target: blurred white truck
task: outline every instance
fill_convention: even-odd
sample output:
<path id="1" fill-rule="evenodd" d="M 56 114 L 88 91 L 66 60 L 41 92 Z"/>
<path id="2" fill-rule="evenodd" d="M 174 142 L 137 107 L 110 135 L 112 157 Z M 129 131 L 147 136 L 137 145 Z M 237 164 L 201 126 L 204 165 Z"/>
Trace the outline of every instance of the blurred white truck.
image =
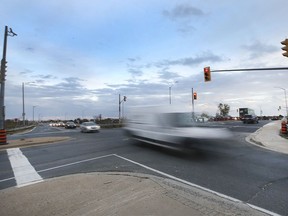
<path id="1" fill-rule="evenodd" d="M 231 137 L 231 133 L 227 129 L 218 127 L 220 125 L 214 125 L 206 119 L 191 112 L 178 111 L 178 109 L 170 106 L 168 107 L 151 106 L 149 107 L 133 107 L 128 113 L 128 117 L 126 121 L 124 129 L 125 129 L 127 135 L 134 139 L 151 144 L 175 149 L 176 148 L 189 147 L 196 140 L 204 140 L 226 139 Z"/>

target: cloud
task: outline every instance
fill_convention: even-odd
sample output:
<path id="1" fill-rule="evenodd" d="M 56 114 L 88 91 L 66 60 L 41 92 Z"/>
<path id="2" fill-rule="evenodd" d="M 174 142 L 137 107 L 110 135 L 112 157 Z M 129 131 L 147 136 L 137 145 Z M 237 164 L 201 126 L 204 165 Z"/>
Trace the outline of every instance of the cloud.
<path id="1" fill-rule="evenodd" d="M 33 71 L 28 69 L 23 70 L 25 71 L 20 72 L 20 75 L 24 75 L 33 73 Z"/>
<path id="2" fill-rule="evenodd" d="M 142 75 L 143 75 L 143 71 L 139 70 L 141 69 L 133 68 L 129 68 L 128 71 L 133 77 L 138 77 Z"/>
<path id="3" fill-rule="evenodd" d="M 83 91 L 84 89 L 83 84 L 82 86 L 81 81 L 85 81 L 84 80 L 76 77 L 66 77 L 68 78 L 64 78 L 62 82 L 61 82 L 54 86 L 60 90 L 70 91 L 75 92 L 79 91 L 84 93 L 87 90 Z"/>
<path id="4" fill-rule="evenodd" d="M 31 47 L 27 47 L 26 50 L 26 51 L 30 52 L 34 52 L 35 50 L 35 49 Z"/>
<path id="5" fill-rule="evenodd" d="M 140 57 L 136 57 L 134 58 L 127 58 L 127 60 L 133 63 L 137 61 L 141 60 Z"/>
<path id="6" fill-rule="evenodd" d="M 160 80 L 161 79 L 170 81 L 168 80 L 176 80 L 182 77 L 178 74 L 174 72 L 168 71 L 167 70 L 165 67 L 162 71 L 158 72 Z"/>
<path id="7" fill-rule="evenodd" d="M 192 25 L 192 19 L 194 22 L 193 18 L 202 17 L 205 15 L 203 11 L 201 9 L 191 6 L 193 5 L 187 4 L 178 4 L 180 5 L 176 5 L 172 10 L 165 10 L 162 12 L 163 16 L 168 18 L 173 21 L 176 22 L 177 26 L 177 31 L 178 31 L 185 34 L 188 33 L 192 32 L 197 29 Z"/>
<path id="8" fill-rule="evenodd" d="M 263 42 L 258 41 L 254 41 L 253 43 L 246 45 L 244 45 L 241 47 L 250 53 L 250 58 L 255 58 L 260 57 L 266 54 L 268 54 L 279 51 L 279 48 L 276 46 L 271 45 L 262 43 Z"/>
<path id="9" fill-rule="evenodd" d="M 220 62 L 224 61 L 223 57 L 219 56 L 207 51 L 199 55 L 197 55 L 194 57 L 189 57 L 172 60 L 164 60 L 153 64 L 157 67 L 167 67 L 175 65 L 190 66 L 190 67 L 195 66 L 197 66 L 206 62 Z"/>
<path id="10" fill-rule="evenodd" d="M 165 10 L 163 11 L 163 15 L 171 19 L 172 20 L 186 19 L 189 18 L 196 16 L 197 17 L 202 16 L 204 15 L 203 11 L 197 8 L 192 6 L 189 4 L 183 4 L 175 6 L 171 11 Z"/>

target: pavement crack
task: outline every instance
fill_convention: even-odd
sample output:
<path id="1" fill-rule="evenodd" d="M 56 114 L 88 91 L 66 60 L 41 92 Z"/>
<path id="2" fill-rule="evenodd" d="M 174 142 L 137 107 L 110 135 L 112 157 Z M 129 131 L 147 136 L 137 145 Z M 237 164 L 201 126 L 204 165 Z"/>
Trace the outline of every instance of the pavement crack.
<path id="1" fill-rule="evenodd" d="M 270 187 L 275 184 L 279 182 L 288 180 L 288 175 L 287 177 L 276 179 L 272 181 L 268 182 L 260 187 L 260 189 L 252 196 L 251 197 L 251 198 L 247 200 L 247 203 L 250 203 L 258 197 L 259 195 L 260 194 L 268 190 L 269 188 Z"/>

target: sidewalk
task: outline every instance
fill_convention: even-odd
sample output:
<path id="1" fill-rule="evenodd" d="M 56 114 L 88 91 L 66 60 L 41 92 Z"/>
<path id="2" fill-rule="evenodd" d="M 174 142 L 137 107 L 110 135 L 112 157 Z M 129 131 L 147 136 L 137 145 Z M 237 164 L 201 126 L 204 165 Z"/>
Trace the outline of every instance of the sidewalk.
<path id="1" fill-rule="evenodd" d="M 215 216 L 225 215 L 238 216 L 260 216 L 269 215 L 268 212 L 259 211 L 254 207 L 239 201 L 222 197 L 212 193 L 171 180 L 148 175 L 132 173 L 89 173 L 87 174 L 78 174 L 65 176 L 57 178 L 47 179 L 43 182 L 19 188 L 9 188 L 0 191 L 0 215 L 42 216 L 59 215 L 80 216 L 78 215 L 93 216 L 105 216 L 109 215 L 126 216 L 150 215 L 163 216 L 161 215 L 174 216 L 179 215 L 183 216 L 187 215 L 200 216 L 204 215 Z"/>
<path id="2" fill-rule="evenodd" d="M 43 215 L 70 215 L 74 216 L 83 215 L 89 216 L 100 215 L 130 216 L 145 215 L 171 215 L 216 216 L 220 215 L 243 216 L 253 215 L 257 216 L 272 215 L 276 214 L 215 192 L 191 186 L 172 180 L 149 175 L 133 173 L 104 172 L 106 173 L 95 173 L 77 174 L 48 179 L 42 182 L 23 187 L 16 187 L 0 190 L 0 215 L 12 215 L 34 216 Z M 288 153 L 288 141 L 279 135 L 281 121 L 276 121 L 268 124 L 247 138 L 261 146 L 271 150 Z M 28 140 L 21 140 L 10 142 L 13 147 L 24 145 L 36 144 L 42 141 L 39 139 L 32 139 Z M 44 140 L 50 142 L 61 141 L 56 138 L 53 140 Z"/>
<path id="3" fill-rule="evenodd" d="M 272 122 L 265 125 L 254 133 L 247 137 L 247 141 L 251 141 L 256 144 L 267 149 L 283 153 L 288 154 L 288 139 L 286 139 L 280 136 L 281 124 L 281 120 L 277 121 L 272 121 Z"/>

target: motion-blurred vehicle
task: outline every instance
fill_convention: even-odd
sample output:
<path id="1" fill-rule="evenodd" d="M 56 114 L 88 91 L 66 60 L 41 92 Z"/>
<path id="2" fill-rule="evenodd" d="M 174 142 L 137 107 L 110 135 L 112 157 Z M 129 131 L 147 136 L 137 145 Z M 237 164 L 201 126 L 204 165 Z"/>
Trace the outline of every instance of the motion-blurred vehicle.
<path id="1" fill-rule="evenodd" d="M 65 127 L 65 123 L 63 122 L 58 122 L 57 125 L 59 127 Z"/>
<path id="2" fill-rule="evenodd" d="M 85 122 L 80 125 L 80 128 L 81 132 L 87 132 L 85 133 L 90 132 L 99 132 L 100 128 L 100 126 L 95 123 L 91 121 L 92 122 Z"/>
<path id="3" fill-rule="evenodd" d="M 68 121 L 67 123 L 66 121 L 65 128 L 68 129 L 75 129 L 76 128 L 76 124 L 73 122 L 72 121 Z"/>
<path id="4" fill-rule="evenodd" d="M 243 119 L 242 120 L 244 124 L 247 123 L 258 123 L 258 117 L 255 115 L 244 115 Z"/>
<path id="5" fill-rule="evenodd" d="M 190 147 L 193 142 L 201 140 L 207 140 L 226 139 L 231 137 L 231 133 L 226 129 L 219 126 L 220 125 L 209 121 L 201 116 L 191 112 L 181 112 L 170 107 L 154 107 L 137 107 L 130 109 L 124 129 L 127 135 L 133 139 L 151 144 L 174 149 L 185 148 Z"/>

